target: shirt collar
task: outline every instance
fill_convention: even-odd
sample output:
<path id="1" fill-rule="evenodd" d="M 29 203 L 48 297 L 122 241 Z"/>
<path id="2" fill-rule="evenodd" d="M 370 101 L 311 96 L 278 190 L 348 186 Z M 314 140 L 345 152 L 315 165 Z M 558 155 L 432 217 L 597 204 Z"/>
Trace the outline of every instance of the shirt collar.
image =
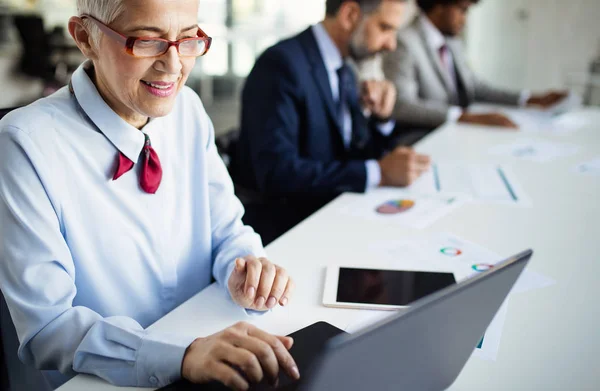
<path id="1" fill-rule="evenodd" d="M 446 40 L 443 34 L 433 24 L 427 16 L 423 14 L 420 18 L 421 23 L 423 31 L 424 31 L 426 40 L 429 46 L 437 52 L 440 48 L 446 44 Z"/>
<path id="2" fill-rule="evenodd" d="M 96 87 L 85 70 L 91 68 L 91 62 L 87 61 L 78 68 L 74 73 L 71 80 L 71 84 L 78 104 L 88 117 L 94 124 L 117 149 L 133 162 L 137 162 L 144 145 L 145 138 L 141 131 L 128 123 L 112 110 L 100 95 Z"/>
<path id="3" fill-rule="evenodd" d="M 340 52 L 326 30 L 322 23 L 317 24 L 312 26 L 312 30 L 314 35 L 326 68 L 331 73 L 336 73 L 342 66 L 344 62 Z"/>

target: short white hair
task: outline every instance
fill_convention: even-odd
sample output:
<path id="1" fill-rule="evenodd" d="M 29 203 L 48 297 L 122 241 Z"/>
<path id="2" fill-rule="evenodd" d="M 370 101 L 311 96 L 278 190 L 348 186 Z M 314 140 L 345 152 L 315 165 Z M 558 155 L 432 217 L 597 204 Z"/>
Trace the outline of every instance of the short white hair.
<path id="1" fill-rule="evenodd" d="M 124 4 L 125 0 L 77 0 L 77 11 L 79 16 L 86 14 L 94 17 L 105 24 L 109 24 L 113 22 L 121 15 L 124 10 Z M 93 42 L 97 45 L 100 39 L 100 31 L 96 24 L 88 20 L 84 20 L 84 23 L 91 35 Z"/>

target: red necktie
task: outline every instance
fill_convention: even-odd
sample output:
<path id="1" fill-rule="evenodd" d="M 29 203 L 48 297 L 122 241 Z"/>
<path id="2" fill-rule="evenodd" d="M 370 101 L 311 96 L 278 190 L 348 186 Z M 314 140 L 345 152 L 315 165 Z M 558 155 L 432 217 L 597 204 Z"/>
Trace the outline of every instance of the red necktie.
<path id="1" fill-rule="evenodd" d="M 141 187 L 146 193 L 155 194 L 159 187 L 162 179 L 162 170 L 160 161 L 156 151 L 152 148 L 149 136 L 144 133 L 145 138 L 145 142 L 143 150 L 143 164 L 141 174 L 139 181 Z M 118 166 L 113 178 L 114 181 L 133 168 L 134 162 L 121 153 L 119 153 L 118 162 Z"/>

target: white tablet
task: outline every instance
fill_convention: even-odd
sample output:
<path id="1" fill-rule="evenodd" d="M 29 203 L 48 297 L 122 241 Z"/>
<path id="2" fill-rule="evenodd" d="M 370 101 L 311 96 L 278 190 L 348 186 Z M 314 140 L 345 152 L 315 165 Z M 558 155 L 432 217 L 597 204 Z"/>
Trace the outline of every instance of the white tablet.
<path id="1" fill-rule="evenodd" d="M 404 270 L 379 269 L 336 266 L 331 266 L 327 268 L 323 300 L 324 305 L 330 307 L 383 310 L 394 310 L 406 307 L 412 302 L 457 282 L 452 272 Z"/>

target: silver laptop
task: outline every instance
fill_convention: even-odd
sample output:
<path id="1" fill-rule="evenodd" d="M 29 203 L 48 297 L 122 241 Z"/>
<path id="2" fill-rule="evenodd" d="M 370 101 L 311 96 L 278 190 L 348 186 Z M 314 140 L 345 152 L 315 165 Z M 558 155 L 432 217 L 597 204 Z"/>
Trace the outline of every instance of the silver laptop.
<path id="1" fill-rule="evenodd" d="M 448 388 L 456 379 L 532 255 L 532 251 L 528 250 L 502 262 L 487 272 L 449 287 L 416 302 L 406 311 L 353 335 L 340 335 L 331 339 L 321 355 L 311 367 L 315 370 L 307 375 L 305 384 L 300 384 L 299 389 L 312 391 L 329 390 L 395 390 L 424 390 L 439 391 Z"/>
<path id="2" fill-rule="evenodd" d="M 447 389 L 456 379 L 532 255 L 532 251 L 528 250 L 498 264 L 493 268 L 477 276 L 448 287 L 413 303 L 408 310 L 380 322 L 360 332 L 351 335 L 325 322 L 318 322 L 292 334 L 295 341 L 291 353 L 299 367 L 302 377 L 299 382 L 292 382 L 285 374 L 280 374 L 278 388 L 263 383 L 251 386 L 251 390 L 350 391 L 399 391 L 439 391 Z M 164 388 L 165 391 L 228 390 L 220 383 L 196 385 L 181 381 Z"/>

